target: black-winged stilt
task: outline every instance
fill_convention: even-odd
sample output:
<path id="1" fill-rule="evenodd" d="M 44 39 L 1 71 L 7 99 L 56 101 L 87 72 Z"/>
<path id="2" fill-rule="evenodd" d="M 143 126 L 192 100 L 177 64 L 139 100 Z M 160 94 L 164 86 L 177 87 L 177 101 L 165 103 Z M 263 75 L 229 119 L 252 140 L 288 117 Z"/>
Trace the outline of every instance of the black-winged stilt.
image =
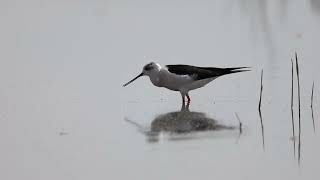
<path id="1" fill-rule="evenodd" d="M 185 98 L 186 96 L 189 104 L 191 99 L 188 93 L 190 91 L 204 86 L 215 79 L 219 77 L 224 75 L 229 74 L 240 72 L 249 71 L 248 69 L 243 69 L 248 67 L 221 68 L 211 67 L 199 67 L 187 65 L 167 65 L 163 67 L 159 64 L 154 62 L 151 62 L 143 67 L 143 69 L 141 73 L 133 79 L 122 86 L 124 87 L 137 79 L 142 76 L 149 76 L 150 80 L 151 80 L 152 84 L 158 87 L 164 87 L 170 90 L 177 91 L 181 92 L 183 106 L 185 103 Z"/>

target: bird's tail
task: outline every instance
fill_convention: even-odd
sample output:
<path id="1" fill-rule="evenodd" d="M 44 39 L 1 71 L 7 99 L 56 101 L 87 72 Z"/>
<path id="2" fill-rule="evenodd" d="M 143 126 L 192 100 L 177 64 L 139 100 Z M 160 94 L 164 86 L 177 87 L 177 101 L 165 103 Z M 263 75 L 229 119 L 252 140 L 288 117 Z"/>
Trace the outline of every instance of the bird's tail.
<path id="1" fill-rule="evenodd" d="M 250 68 L 249 70 L 250 67 L 236 67 L 234 68 L 224 68 L 224 70 L 225 74 L 229 74 L 234 73 L 243 72 L 250 71 Z"/>
<path id="2" fill-rule="evenodd" d="M 242 72 L 250 71 L 250 69 L 247 69 L 251 67 L 241 67 L 225 68 L 219 68 L 209 67 L 204 69 L 209 70 L 218 76 L 222 76 L 223 75 L 235 73 Z"/>

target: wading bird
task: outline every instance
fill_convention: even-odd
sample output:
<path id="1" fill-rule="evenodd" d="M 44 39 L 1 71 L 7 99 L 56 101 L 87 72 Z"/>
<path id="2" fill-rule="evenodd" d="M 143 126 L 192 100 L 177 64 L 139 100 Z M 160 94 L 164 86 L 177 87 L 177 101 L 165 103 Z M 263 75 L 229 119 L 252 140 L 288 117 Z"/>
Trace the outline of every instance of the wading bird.
<path id="1" fill-rule="evenodd" d="M 147 76 L 151 79 L 152 84 L 158 87 L 164 87 L 170 90 L 177 91 L 181 92 L 183 106 L 185 103 L 185 97 L 187 97 L 187 103 L 189 104 L 191 100 L 188 92 L 195 89 L 200 88 L 217 78 L 224 75 L 229 74 L 240 72 L 249 71 L 248 69 L 243 69 L 248 67 L 223 68 L 209 67 L 199 67 L 188 65 L 167 65 L 163 67 L 159 64 L 154 62 L 151 62 L 143 67 L 143 69 L 141 73 L 133 79 L 122 86 L 124 87 L 137 79 L 142 76 Z"/>

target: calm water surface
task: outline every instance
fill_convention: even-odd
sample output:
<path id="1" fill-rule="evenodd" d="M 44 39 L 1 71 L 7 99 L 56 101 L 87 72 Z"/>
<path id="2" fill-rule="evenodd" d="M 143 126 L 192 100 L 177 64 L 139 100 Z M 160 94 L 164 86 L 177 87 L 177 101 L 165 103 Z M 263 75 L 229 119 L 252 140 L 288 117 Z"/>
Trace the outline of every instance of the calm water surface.
<path id="1" fill-rule="evenodd" d="M 320 34 L 320 4 L 318 0 L 269 1 L 227 0 L 187 2 L 177 0 L 165 2 L 140 0 L 136 1 L 50 1 L 40 2 L 34 1 L 0 1 L 0 40 L 1 51 L 0 56 L 0 179 L 160 179 L 291 179 L 319 179 L 320 147 L 319 99 L 320 85 L 319 60 Z M 124 89 L 121 85 L 141 72 L 143 65 L 150 61 L 156 61 L 163 65 L 180 63 L 202 66 L 250 66 L 253 71 L 221 77 L 205 87 L 191 92 L 192 100 L 189 113 L 180 114 L 181 97 L 179 93 L 153 87 L 145 76 Z M 294 151 L 291 122 L 291 61 L 295 52 L 298 52 L 301 76 L 301 161 L 298 165 L 297 147 Z M 263 144 L 258 107 L 260 85 L 260 72 L 264 68 L 262 107 L 262 117 L 264 125 L 264 148 Z M 313 128 L 310 104 L 311 88 L 315 81 L 314 106 L 315 134 Z M 294 99 L 294 116 L 297 134 L 298 124 L 297 89 L 295 80 Z M 200 120 L 199 128 L 210 124 L 210 131 L 200 131 L 206 128 L 193 129 L 187 121 Z M 243 127 L 240 134 L 238 118 L 234 114 L 238 115 Z M 191 130 L 199 130 L 192 133 L 187 133 Z M 183 121 L 173 121 L 178 118 Z"/>

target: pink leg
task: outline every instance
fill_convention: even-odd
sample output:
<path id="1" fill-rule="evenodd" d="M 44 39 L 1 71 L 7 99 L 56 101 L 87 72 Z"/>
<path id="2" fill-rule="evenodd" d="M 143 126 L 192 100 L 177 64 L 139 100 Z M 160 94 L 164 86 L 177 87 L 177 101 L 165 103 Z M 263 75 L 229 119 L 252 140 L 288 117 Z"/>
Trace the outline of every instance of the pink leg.
<path id="1" fill-rule="evenodd" d="M 187 99 L 188 101 L 186 102 L 190 103 L 191 101 L 191 99 L 189 95 L 187 93 L 186 97 L 187 95 Z"/>

